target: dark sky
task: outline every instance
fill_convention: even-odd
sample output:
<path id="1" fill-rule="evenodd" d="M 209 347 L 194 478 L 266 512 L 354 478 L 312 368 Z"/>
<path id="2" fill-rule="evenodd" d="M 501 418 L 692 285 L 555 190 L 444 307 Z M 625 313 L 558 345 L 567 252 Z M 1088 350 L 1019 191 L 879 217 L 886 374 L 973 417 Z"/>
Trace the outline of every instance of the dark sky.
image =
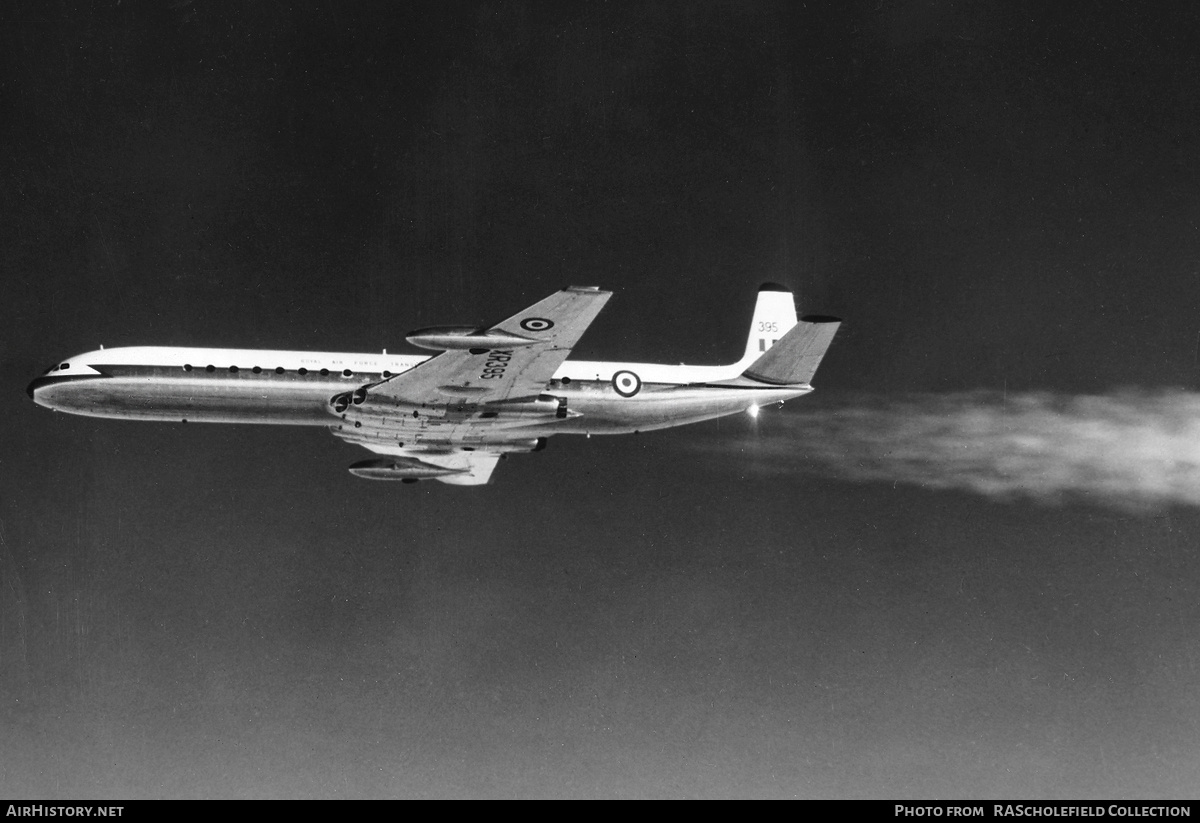
<path id="1" fill-rule="evenodd" d="M 1054 499 L 942 483 L 932 474 L 791 471 L 752 443 L 780 444 L 802 417 L 907 397 L 1035 396 L 1061 410 L 1132 395 L 1139 418 L 1159 398 L 1190 410 L 1200 368 L 1200 111 L 1197 13 L 1191 4 L 1085 3 L 339 3 L 317 9 L 180 0 L 170 3 L 7 3 L 0 12 L 0 262 L 4 275 L 0 405 L 9 424 L 0 453 L 0 795 L 56 797 L 559 797 L 1189 797 L 1200 782 L 1200 513 L 1187 494 L 1122 506 L 1085 483 Z M 635 437 L 552 440 L 548 451 L 505 461 L 487 488 L 369 483 L 344 471 L 365 455 L 317 429 L 141 424 L 56 415 L 29 402 L 23 387 L 54 359 L 105 345 L 197 345 L 361 351 L 404 350 L 403 333 L 417 326 L 497 320 L 567 284 L 600 285 L 618 293 L 577 349 L 582 357 L 699 363 L 737 359 L 758 284 L 767 280 L 794 286 L 802 309 L 847 318 L 809 396 L 776 412 Z M 1172 410 L 1171 432 L 1196 425 Z"/>

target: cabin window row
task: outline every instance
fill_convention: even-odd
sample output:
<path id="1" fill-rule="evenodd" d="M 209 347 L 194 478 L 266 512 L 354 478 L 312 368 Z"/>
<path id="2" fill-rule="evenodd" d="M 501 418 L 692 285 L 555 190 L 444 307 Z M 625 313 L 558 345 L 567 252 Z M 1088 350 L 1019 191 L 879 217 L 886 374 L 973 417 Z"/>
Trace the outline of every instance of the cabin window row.
<path id="1" fill-rule="evenodd" d="M 210 364 L 202 368 L 208 373 L 212 373 L 218 370 L 216 366 Z M 295 371 L 302 376 L 309 374 L 310 370 L 304 367 L 301 367 Z M 351 377 L 355 373 L 350 369 L 345 369 L 340 373 L 344 377 Z M 241 370 L 237 365 L 232 365 L 227 368 L 230 373 L 237 373 Z M 331 372 L 328 368 L 321 368 L 318 373 L 322 376 L 329 376 Z M 265 370 L 261 367 L 255 366 L 250 369 L 254 374 L 260 374 Z M 281 375 L 286 372 L 285 367 L 275 367 L 274 372 Z M 190 364 L 185 364 L 183 367 L 185 371 L 193 371 L 196 367 Z M 393 373 L 387 370 L 383 370 L 382 375 L 385 379 L 391 377 Z"/>

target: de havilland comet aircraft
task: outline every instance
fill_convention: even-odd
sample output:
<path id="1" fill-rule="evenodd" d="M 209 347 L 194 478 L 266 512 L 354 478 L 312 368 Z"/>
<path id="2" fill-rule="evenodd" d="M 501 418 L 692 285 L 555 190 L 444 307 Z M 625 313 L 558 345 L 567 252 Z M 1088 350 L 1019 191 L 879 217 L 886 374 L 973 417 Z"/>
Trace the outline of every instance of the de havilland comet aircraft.
<path id="1" fill-rule="evenodd" d="M 59 411 L 96 417 L 155 421 L 288 424 L 328 427 L 334 435 L 380 455 L 348 467 L 358 477 L 412 482 L 428 478 L 455 485 L 487 484 L 498 460 L 507 453 L 539 451 L 552 434 L 619 434 L 667 428 L 725 416 L 798 397 L 812 391 L 810 382 L 841 321 L 836 318 L 811 315 L 798 320 L 791 291 L 768 283 L 760 288 L 744 357 L 728 366 L 698 366 L 567 360 L 568 355 L 613 293 L 593 287 L 569 287 L 490 327 L 428 327 L 413 332 L 405 339 L 414 346 L 440 351 L 436 356 L 170 347 L 101 348 L 58 362 L 30 384 L 27 392 L 37 404 Z"/>

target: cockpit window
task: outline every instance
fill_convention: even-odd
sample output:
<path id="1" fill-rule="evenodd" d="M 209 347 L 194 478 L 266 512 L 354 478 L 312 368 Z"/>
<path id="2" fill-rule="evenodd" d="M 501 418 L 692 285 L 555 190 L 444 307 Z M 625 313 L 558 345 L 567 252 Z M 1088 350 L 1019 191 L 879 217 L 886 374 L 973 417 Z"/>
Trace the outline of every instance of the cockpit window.
<path id="1" fill-rule="evenodd" d="M 69 362 L 65 362 L 60 365 L 60 369 L 65 370 L 70 368 L 70 364 Z"/>
<path id="2" fill-rule="evenodd" d="M 45 370 L 42 374 L 48 374 L 58 369 L 58 364 L 54 364 Z"/>

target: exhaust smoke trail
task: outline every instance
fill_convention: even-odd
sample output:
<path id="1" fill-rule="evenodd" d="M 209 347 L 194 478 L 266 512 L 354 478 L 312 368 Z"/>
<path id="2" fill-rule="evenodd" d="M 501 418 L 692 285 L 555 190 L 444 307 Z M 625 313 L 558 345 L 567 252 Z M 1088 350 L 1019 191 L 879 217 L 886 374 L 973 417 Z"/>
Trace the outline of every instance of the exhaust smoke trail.
<path id="1" fill-rule="evenodd" d="M 861 397 L 838 406 L 797 408 L 795 412 L 763 416 L 760 431 L 727 445 L 768 471 L 833 477 L 855 481 L 884 481 L 969 491 L 1000 499 L 1023 497 L 1047 503 L 1060 503 L 1066 498 L 1085 499 L 1131 509 L 1152 509 L 1175 503 L 1200 506 L 1200 394 L 1176 391 L 1075 396 L 1044 393 L 1007 394 L 973 392 L 942 395 L 909 395 L 899 399 Z"/>

